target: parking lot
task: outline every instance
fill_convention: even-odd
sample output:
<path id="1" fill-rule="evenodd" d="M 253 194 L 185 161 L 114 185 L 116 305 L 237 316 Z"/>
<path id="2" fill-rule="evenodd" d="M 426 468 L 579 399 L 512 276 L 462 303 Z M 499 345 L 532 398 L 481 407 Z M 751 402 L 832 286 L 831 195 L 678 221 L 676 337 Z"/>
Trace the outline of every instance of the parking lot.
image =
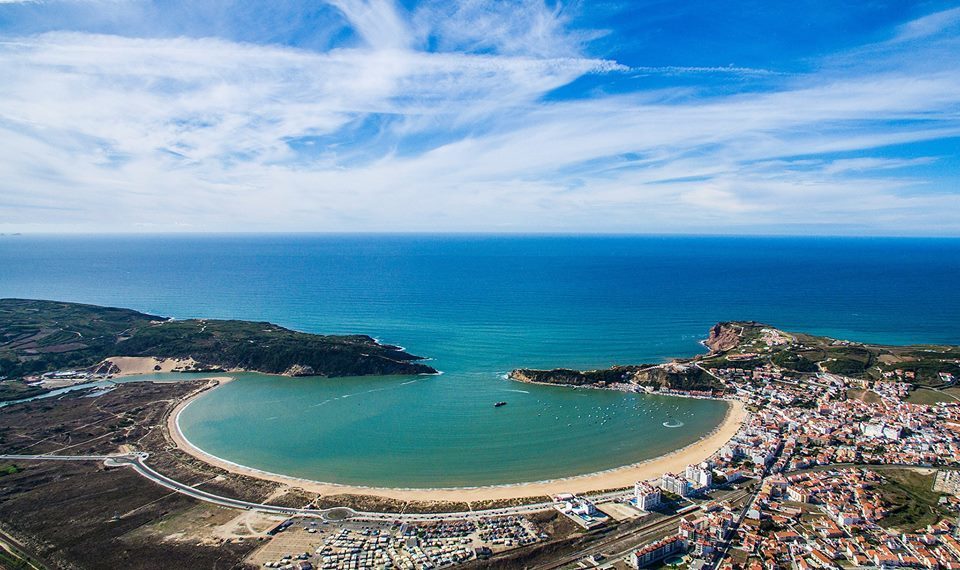
<path id="1" fill-rule="evenodd" d="M 482 517 L 468 521 L 449 521 L 445 523 L 401 524 L 345 521 L 324 523 L 315 519 L 292 519 L 263 546 L 248 558 L 246 562 L 261 568 L 297 568 L 300 563 L 309 563 L 313 568 L 328 569 L 395 568 L 405 570 L 426 570 L 457 564 L 474 558 L 481 549 L 488 554 L 536 542 L 545 538 L 531 522 L 520 516 L 502 517 Z"/>
<path id="2" fill-rule="evenodd" d="M 269 562 L 277 562 L 285 556 L 291 555 L 295 560 L 297 556 L 305 553 L 314 558 L 316 550 L 322 546 L 325 539 L 331 531 L 321 526 L 315 534 L 306 531 L 303 524 L 297 524 L 274 536 L 269 542 L 259 549 L 248 559 L 249 563 L 262 567 Z"/>

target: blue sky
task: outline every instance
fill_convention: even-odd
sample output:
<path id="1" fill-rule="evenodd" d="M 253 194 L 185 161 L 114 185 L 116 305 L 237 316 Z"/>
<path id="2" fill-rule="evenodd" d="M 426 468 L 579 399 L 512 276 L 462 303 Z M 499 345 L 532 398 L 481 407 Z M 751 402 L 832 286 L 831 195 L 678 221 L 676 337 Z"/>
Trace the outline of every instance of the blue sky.
<path id="1" fill-rule="evenodd" d="M 49 232 L 362 231 L 908 235 L 960 236 L 960 2 L 709 1 L 566 2 L 336 0 L 331 2 L 152 2 L 145 0 L 0 0 L 0 221 L 0 232 Z"/>

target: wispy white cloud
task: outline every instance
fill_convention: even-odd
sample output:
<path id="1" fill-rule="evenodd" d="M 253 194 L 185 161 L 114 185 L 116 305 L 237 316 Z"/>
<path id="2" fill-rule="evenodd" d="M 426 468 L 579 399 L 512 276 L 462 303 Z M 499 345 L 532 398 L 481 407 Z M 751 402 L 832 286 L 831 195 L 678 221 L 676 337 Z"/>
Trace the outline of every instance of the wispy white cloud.
<path id="1" fill-rule="evenodd" d="M 687 231 L 713 232 L 814 225 L 836 232 L 855 225 L 877 233 L 960 233 L 959 197 L 908 173 L 938 159 L 880 154 L 881 147 L 960 137 L 960 63 L 953 61 L 926 62 L 921 75 L 902 56 L 854 71 L 826 66 L 812 74 L 783 76 L 760 69 L 736 67 L 632 67 L 583 55 L 593 33 L 571 31 L 568 13 L 535 2 L 426 4 L 409 13 L 385 0 L 336 0 L 335 4 L 359 41 L 323 53 L 215 39 L 167 38 L 144 39 L 84 33 L 55 33 L 6 38 L 0 50 L 0 229 L 152 230 Z M 557 100 L 550 94 L 579 80 L 628 79 L 636 73 L 755 75 L 777 80 L 751 92 L 702 96 L 689 88 L 607 94 L 600 91 Z M 917 35 L 935 43 L 938 34 Z"/>
<path id="2" fill-rule="evenodd" d="M 398 7 L 389 0 L 331 0 L 331 4 L 335 6 L 346 16 L 353 28 L 366 42 L 370 47 L 378 49 L 402 49 L 411 47 L 414 38 L 405 20 L 401 17 Z"/>
<path id="3" fill-rule="evenodd" d="M 441 49 L 472 52 L 490 52 L 505 55 L 521 55 L 531 57 L 578 57 L 587 43 L 606 34 L 601 30 L 574 30 L 570 28 L 571 16 L 560 3 L 550 7 L 541 0 L 523 0 L 496 2 L 485 0 L 467 0 L 456 2 L 432 0 L 421 5 L 416 12 L 414 18 L 421 36 L 434 39 Z"/>
<path id="4" fill-rule="evenodd" d="M 958 7 L 934 13 L 911 21 L 900 26 L 893 40 L 900 42 L 921 39 L 940 33 L 950 28 L 954 28 L 960 25 L 960 7 Z"/>
<path id="5" fill-rule="evenodd" d="M 754 76 L 769 76 L 786 75 L 785 73 L 759 68 L 755 68 L 732 66 L 718 66 L 714 67 L 692 66 L 636 66 L 629 68 L 629 71 L 639 74 L 676 75 L 699 74 L 724 74 Z"/>

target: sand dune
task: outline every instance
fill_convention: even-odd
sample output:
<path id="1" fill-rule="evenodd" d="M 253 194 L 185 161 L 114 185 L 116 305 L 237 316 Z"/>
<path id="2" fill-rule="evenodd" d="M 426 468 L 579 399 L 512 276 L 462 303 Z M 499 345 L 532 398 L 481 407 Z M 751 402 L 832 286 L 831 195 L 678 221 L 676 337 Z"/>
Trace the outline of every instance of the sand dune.
<path id="1" fill-rule="evenodd" d="M 192 368 L 196 363 L 191 359 L 160 359 L 152 357 L 142 357 L 116 356 L 105 359 L 104 362 L 108 361 L 113 363 L 119 370 L 116 376 L 124 376 L 144 374 L 165 373 L 173 372 L 176 369 Z"/>

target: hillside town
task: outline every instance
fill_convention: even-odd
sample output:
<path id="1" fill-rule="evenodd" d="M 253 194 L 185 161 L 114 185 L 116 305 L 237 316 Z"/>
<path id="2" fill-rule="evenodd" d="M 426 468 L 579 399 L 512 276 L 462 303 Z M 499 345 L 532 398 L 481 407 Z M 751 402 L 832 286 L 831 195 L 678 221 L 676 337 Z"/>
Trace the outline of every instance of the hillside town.
<path id="1" fill-rule="evenodd" d="M 749 482 L 754 490 L 752 501 L 740 511 L 712 504 L 682 518 L 674 534 L 644 545 L 629 555 L 627 561 L 634 569 L 662 565 L 665 560 L 691 568 L 713 568 L 757 570 L 858 567 L 960 568 L 960 532 L 956 517 L 957 471 L 938 470 L 932 491 L 947 494 L 939 500 L 943 516 L 924 526 L 906 531 L 883 524 L 890 513 L 905 508 L 891 503 L 877 489 L 887 486 L 883 468 L 922 469 L 950 468 L 960 464 L 960 403 L 948 396 L 941 402 L 924 404 L 910 403 L 912 375 L 899 370 L 884 374 L 881 380 L 866 381 L 829 373 L 798 374 L 768 364 L 753 368 L 741 368 L 732 363 L 726 367 L 705 369 L 726 387 L 713 396 L 738 399 L 752 411 L 736 435 L 713 456 L 701 464 L 689 466 L 684 474 L 667 473 L 657 482 L 637 482 L 633 502 L 639 509 L 656 510 L 663 492 L 682 497 L 707 496 L 715 486 Z M 939 376 L 948 386 L 955 380 L 950 373 Z"/>
<path id="2" fill-rule="evenodd" d="M 714 392 L 669 390 L 673 395 L 738 399 L 750 412 L 739 431 L 709 459 L 650 481 L 637 481 L 629 493 L 607 493 L 595 498 L 562 493 L 554 497 L 554 509 L 587 532 L 611 524 L 625 512 L 653 528 L 663 521 L 671 525 L 668 533 L 650 532 L 656 538 L 638 544 L 620 557 L 585 552 L 567 567 L 642 568 L 666 566 L 693 569 L 758 570 L 867 567 L 960 569 L 960 529 L 957 525 L 960 472 L 948 469 L 960 464 L 960 403 L 955 401 L 919 404 L 909 402 L 913 387 L 902 374 L 884 375 L 880 381 L 865 381 L 830 373 L 798 374 L 768 364 L 754 368 L 726 367 L 705 369 L 725 387 Z M 440 568 L 484 559 L 496 553 L 550 539 L 522 517 L 439 525 L 426 533 L 411 526 L 391 535 L 343 531 L 331 537 L 317 553 L 320 568 Z M 914 529 L 886 524 L 904 505 L 893 504 L 888 495 L 891 472 L 924 468 L 929 492 L 939 499 L 936 515 Z"/>

